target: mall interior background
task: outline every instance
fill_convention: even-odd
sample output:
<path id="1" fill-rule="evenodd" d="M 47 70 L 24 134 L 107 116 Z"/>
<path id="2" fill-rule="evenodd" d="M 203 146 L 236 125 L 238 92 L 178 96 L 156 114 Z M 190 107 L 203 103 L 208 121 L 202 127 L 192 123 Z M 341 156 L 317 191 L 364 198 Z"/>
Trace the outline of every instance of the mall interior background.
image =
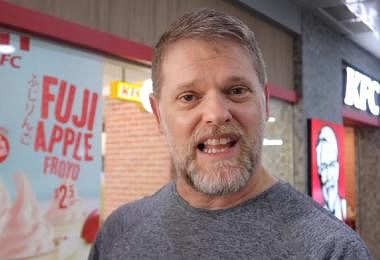
<path id="1" fill-rule="evenodd" d="M 282 146 L 264 146 L 264 165 L 273 174 L 288 181 L 300 191 L 309 193 L 308 118 L 318 118 L 347 126 L 347 153 L 354 159 L 348 160 L 352 166 L 346 166 L 354 177 L 347 185 L 348 194 L 353 197 L 351 206 L 355 212 L 357 230 L 369 246 L 374 256 L 380 258 L 380 225 L 376 224 L 380 208 L 380 193 L 378 192 L 380 180 L 380 127 L 361 125 L 353 125 L 345 119 L 342 110 L 343 77 L 342 62 L 345 61 L 378 80 L 380 79 L 380 60 L 335 31 L 307 10 L 301 9 L 300 32 L 295 32 L 271 19 L 269 13 L 261 13 L 237 1 L 209 0 L 157 0 L 106 1 L 98 0 L 65 1 L 45 0 L 10 0 L 9 2 L 104 32 L 110 33 L 152 47 L 165 29 L 176 17 L 195 8 L 208 7 L 223 11 L 238 17 L 245 22 L 255 31 L 267 65 L 269 84 L 294 91 L 299 95 L 297 102 L 273 98 L 270 104 L 271 116 L 277 118 L 275 122 L 267 123 L 266 139 L 282 139 Z M 152 115 L 135 103 L 112 98 L 109 94 L 110 82 L 115 80 L 131 82 L 143 81 L 150 77 L 149 65 L 136 63 L 108 56 L 104 69 L 103 81 L 104 103 L 104 170 L 102 213 L 104 217 L 121 204 L 149 195 L 174 177 L 164 139 L 158 132 Z"/>

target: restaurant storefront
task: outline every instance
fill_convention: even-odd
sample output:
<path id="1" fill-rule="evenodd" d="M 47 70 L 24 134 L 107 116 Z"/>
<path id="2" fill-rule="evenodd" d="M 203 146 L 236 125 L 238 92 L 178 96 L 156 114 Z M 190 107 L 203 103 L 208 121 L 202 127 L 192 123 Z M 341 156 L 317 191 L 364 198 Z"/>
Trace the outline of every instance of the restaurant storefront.
<path id="1" fill-rule="evenodd" d="M 26 228 L 37 220 L 47 233 L 51 227 L 53 236 L 44 235 L 44 241 L 50 241 L 46 247 L 41 247 L 39 254 L 54 257 L 81 259 L 86 255 L 93 240 L 100 218 L 104 219 L 113 210 L 122 204 L 150 194 L 175 177 L 164 138 L 159 132 L 146 101 L 151 90 L 150 73 L 152 48 L 110 34 L 101 32 L 67 21 L 0 1 L 0 77 L 5 87 L 1 88 L 0 131 L 0 180 L 1 218 L 8 222 L 14 217 L 11 209 L 18 207 L 21 215 L 33 215 L 32 219 L 22 225 Z M 278 176 L 293 184 L 293 148 L 292 105 L 298 101 L 293 88 L 293 66 L 291 60 L 282 57 L 292 57 L 292 35 L 273 25 L 227 5 L 225 11 L 235 12 L 249 23 L 255 23 L 266 57 L 270 82 L 268 86 L 271 97 L 270 106 L 270 118 L 267 124 L 264 143 L 264 166 Z M 14 226 L 4 224 L 1 229 L 0 241 L 7 241 L 7 233 L 15 233 Z M 29 257 L 30 252 L 26 246 L 17 257 Z M 269 46 L 283 50 L 279 55 L 272 52 Z M 277 41 L 273 40 L 268 32 L 276 33 Z M 20 236 L 27 232 L 20 227 Z M 19 201 L 23 201 L 24 206 L 19 208 Z M 25 244 L 33 244 L 30 240 L 25 240 Z"/>
<path id="2" fill-rule="evenodd" d="M 340 144 L 343 149 L 340 170 L 341 182 L 340 194 L 346 201 L 346 221 L 361 234 L 372 250 L 377 250 L 376 239 L 380 231 L 376 226 L 379 207 L 378 189 L 380 165 L 378 158 L 380 141 L 378 108 L 380 101 L 376 83 L 367 86 L 357 79 L 365 76 L 377 83 L 380 76 L 380 62 L 346 39 L 342 38 L 308 13 L 303 14 L 301 34 L 293 33 L 253 12 L 223 0 L 216 7 L 214 1 L 191 1 L 180 1 L 175 12 L 168 1 L 162 1 L 161 6 L 151 6 L 142 1 L 124 1 L 117 4 L 105 3 L 99 14 L 97 3 L 89 8 L 66 2 L 60 2 L 53 6 L 36 1 L 25 2 L 16 0 L 11 2 L 39 11 L 34 11 L 0 1 L 0 44 L 17 46 L 13 54 L 2 53 L 0 61 L 0 77 L 13 90 L 2 87 L 1 98 L 7 101 L 0 104 L 0 137 L 4 144 L 0 150 L 0 179 L 9 196 L 10 205 L 15 201 L 16 187 L 10 173 L 25 169 L 30 172 L 32 189 L 45 194 L 36 196 L 54 200 L 55 190 L 61 186 L 63 169 L 70 169 L 70 176 L 77 176 L 76 186 L 78 198 L 98 199 L 98 204 L 84 204 L 87 216 L 99 207 L 103 219 L 118 206 L 150 194 L 175 177 L 164 138 L 158 131 L 145 100 L 149 92 L 150 66 L 153 46 L 167 25 L 183 12 L 199 7 L 212 7 L 237 16 L 253 28 L 256 33 L 268 70 L 270 101 L 270 116 L 266 125 L 263 153 L 263 165 L 269 172 L 289 182 L 299 190 L 313 196 L 312 171 L 319 182 L 317 163 L 312 163 L 312 154 L 317 151 L 310 138 L 309 120 L 314 119 L 342 127 Z M 347 75 L 347 64 L 360 74 L 354 83 L 348 84 L 352 96 L 345 97 L 347 79 L 354 76 Z M 35 97 L 33 93 L 33 78 L 39 90 Z M 49 183 L 42 187 L 36 184 L 41 178 Z M 19 148 L 26 160 L 13 154 Z M 29 146 L 21 143 L 21 137 L 30 141 Z M 24 78 L 10 76 L 23 71 Z M 28 119 L 32 128 L 22 123 Z M 74 9 L 89 15 L 79 15 Z M 25 162 L 37 165 L 29 168 Z M 114 12 L 111 18 L 106 11 Z M 74 100 L 69 102 L 70 92 Z M 38 124 L 45 122 L 44 128 Z M 46 95 L 41 94 L 45 87 Z M 29 111 L 34 106 L 34 112 Z"/>

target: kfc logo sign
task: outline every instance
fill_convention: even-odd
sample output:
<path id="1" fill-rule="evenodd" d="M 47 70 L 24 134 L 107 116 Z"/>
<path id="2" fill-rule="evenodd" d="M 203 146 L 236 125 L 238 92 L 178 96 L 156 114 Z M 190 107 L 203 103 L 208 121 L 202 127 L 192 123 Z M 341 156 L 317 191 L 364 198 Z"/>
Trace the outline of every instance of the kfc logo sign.
<path id="1" fill-rule="evenodd" d="M 0 164 L 5 161 L 9 154 L 10 147 L 8 138 L 7 137 L 6 132 L 2 131 L 1 127 L 0 129 Z"/>
<path id="2" fill-rule="evenodd" d="M 345 95 L 344 100 L 344 104 L 354 107 L 362 111 L 368 111 L 375 116 L 379 116 L 380 112 L 380 85 L 378 81 L 374 80 L 367 76 L 359 72 L 348 66 L 345 69 L 346 74 Z"/>
<path id="3" fill-rule="evenodd" d="M 17 48 L 22 52 L 19 53 L 30 51 L 30 38 L 26 36 L 11 35 L 10 33 L 6 32 L 0 32 L 0 68 L 3 66 L 9 66 L 12 68 L 19 69 L 21 65 L 22 57 L 23 56 L 14 54 Z"/>

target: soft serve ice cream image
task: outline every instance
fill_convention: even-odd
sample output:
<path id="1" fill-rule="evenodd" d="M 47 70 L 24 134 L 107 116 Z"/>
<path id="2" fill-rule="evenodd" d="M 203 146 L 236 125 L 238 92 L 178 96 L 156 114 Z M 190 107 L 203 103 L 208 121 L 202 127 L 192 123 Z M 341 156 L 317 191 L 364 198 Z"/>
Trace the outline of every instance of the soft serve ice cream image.
<path id="1" fill-rule="evenodd" d="M 47 211 L 45 215 L 46 220 L 54 226 L 55 234 L 55 238 L 59 243 L 61 240 L 65 240 L 70 237 L 76 237 L 80 236 L 81 228 L 83 225 L 86 216 L 83 207 L 82 202 L 78 195 L 75 184 L 71 179 L 65 178 L 55 191 L 53 195 L 53 198 Z"/>
<path id="2" fill-rule="evenodd" d="M 75 183 L 72 179 L 65 178 L 59 186 L 55 190 L 50 205 L 45 214 L 46 219 L 54 228 L 54 240 L 57 244 L 59 248 L 59 259 L 70 260 L 77 260 L 86 259 L 88 255 L 92 241 L 90 237 L 97 230 L 98 226 L 96 222 L 96 217 L 99 217 L 98 211 L 93 212 L 88 215 L 84 209 L 84 204 L 81 198 L 79 198 Z"/>
<path id="3" fill-rule="evenodd" d="M 6 217 L 3 217 L 9 208 L 11 204 L 10 203 L 10 199 L 8 193 L 3 184 L 0 178 L 0 234 L 4 233 L 3 232 L 4 227 L 6 223 L 5 222 Z"/>
<path id="4" fill-rule="evenodd" d="M 91 248 L 91 244 L 95 241 L 97 232 L 99 228 L 100 222 L 99 210 L 95 209 L 89 213 L 87 217 L 81 230 L 81 236 L 68 237 L 67 239 L 60 241 L 60 247 L 59 251 L 60 259 L 65 260 L 80 260 L 87 259 L 88 255 Z"/>
<path id="5" fill-rule="evenodd" d="M 54 192 L 53 198 L 50 202 L 48 208 L 41 206 L 45 204 L 38 201 L 30 183 L 25 175 L 21 173 L 14 174 L 16 189 L 16 198 L 12 204 L 7 189 L 0 178 L 0 260 L 10 260 L 14 259 L 23 260 L 81 260 L 87 258 L 91 245 L 95 239 L 100 224 L 99 211 L 94 209 L 89 213 L 83 209 L 83 204 L 77 193 L 74 182 L 69 179 L 63 179 Z"/>
<path id="6" fill-rule="evenodd" d="M 21 173 L 16 173 L 15 178 L 17 193 L 16 198 L 13 204 L 5 208 L 1 205 L 1 216 L 0 221 L 1 225 L 0 242 L 0 259 L 15 259 L 42 260 L 46 259 L 53 260 L 58 259 L 58 251 L 56 246 L 53 241 L 53 229 L 50 223 L 46 221 L 39 207 L 36 197 L 26 176 Z M 5 190 L 3 186 L 0 190 L 0 202 L 9 201 Z"/>

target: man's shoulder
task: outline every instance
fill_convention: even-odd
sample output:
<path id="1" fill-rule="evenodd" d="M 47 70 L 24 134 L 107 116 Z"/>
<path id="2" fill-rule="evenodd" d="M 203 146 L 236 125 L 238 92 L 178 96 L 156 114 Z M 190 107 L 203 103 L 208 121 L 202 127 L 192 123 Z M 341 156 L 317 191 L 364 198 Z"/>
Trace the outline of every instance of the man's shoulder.
<path id="1" fill-rule="evenodd" d="M 103 257 L 109 259 L 109 257 L 112 253 L 113 249 L 128 237 L 139 235 L 140 230 L 138 228 L 150 222 L 155 219 L 155 215 L 158 207 L 162 207 L 170 201 L 170 194 L 173 183 L 171 182 L 163 187 L 153 195 L 122 205 L 111 213 L 106 219 L 98 233 L 96 241 L 92 249 L 90 259 L 103 259 Z"/>
<path id="2" fill-rule="evenodd" d="M 167 201 L 172 188 L 173 182 L 170 182 L 161 188 L 156 192 L 152 195 L 142 198 L 132 202 L 127 203 L 119 207 L 110 214 L 107 218 L 104 224 L 114 226 L 123 225 L 133 225 L 145 218 L 149 216 L 154 212 L 156 212 L 157 207 L 160 207 L 160 204 L 165 204 L 165 201 Z"/>
<path id="3" fill-rule="evenodd" d="M 287 225 L 294 226 L 300 225 L 309 228 L 315 227 L 319 230 L 327 229 L 337 229 L 342 231 L 351 233 L 352 229 L 346 225 L 325 209 L 308 195 L 297 190 L 288 183 L 282 182 L 277 192 L 272 199 L 276 201 L 271 203 L 273 203 L 275 208 L 280 212 L 282 217 L 287 219 L 286 220 Z"/>
<path id="4" fill-rule="evenodd" d="M 356 259 L 355 256 L 362 256 L 357 259 L 370 259 L 370 255 L 365 244 L 357 233 L 344 223 L 317 203 L 308 195 L 297 190 L 287 183 L 282 183 L 279 188 L 277 193 L 282 194 L 282 198 L 278 200 L 278 209 L 283 219 L 284 226 L 286 226 L 287 232 L 292 241 L 300 241 L 309 248 L 311 254 L 315 253 L 316 256 L 321 255 L 329 255 L 333 258 L 340 255 L 346 256 L 350 259 Z"/>

